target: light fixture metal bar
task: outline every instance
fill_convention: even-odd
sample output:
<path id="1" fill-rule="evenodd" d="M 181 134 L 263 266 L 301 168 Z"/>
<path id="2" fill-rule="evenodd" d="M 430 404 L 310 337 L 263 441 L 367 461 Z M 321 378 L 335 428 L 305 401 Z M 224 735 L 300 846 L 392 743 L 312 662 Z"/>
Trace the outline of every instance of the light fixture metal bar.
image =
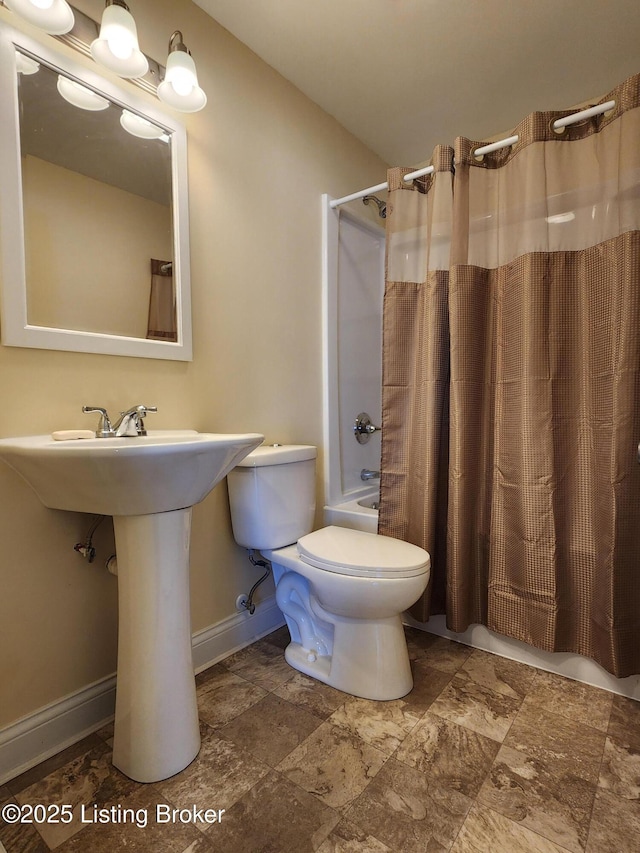
<path id="1" fill-rule="evenodd" d="M 87 57 L 91 57 L 90 46 L 92 41 L 99 36 L 100 24 L 79 10 L 70 3 L 75 19 L 74 26 L 70 32 L 52 36 Z M 128 81 L 150 94 L 157 96 L 157 87 L 164 79 L 166 68 L 145 54 L 149 65 L 149 71 L 142 78 L 128 78 Z M 0 5 L 8 9 L 4 0 L 0 0 Z"/>

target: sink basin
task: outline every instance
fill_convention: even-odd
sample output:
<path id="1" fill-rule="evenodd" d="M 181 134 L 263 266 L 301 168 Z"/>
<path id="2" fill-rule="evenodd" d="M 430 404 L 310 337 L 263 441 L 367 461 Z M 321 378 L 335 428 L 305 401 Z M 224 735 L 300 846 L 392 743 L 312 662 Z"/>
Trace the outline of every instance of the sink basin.
<path id="1" fill-rule="evenodd" d="M 45 506 L 55 509 L 116 516 L 141 515 L 171 511 L 191 506 L 201 501 L 222 478 L 245 456 L 263 441 L 263 436 L 256 434 L 213 434 L 184 430 L 152 432 L 143 437 L 56 441 L 47 435 L 0 439 L 0 457 L 29 483 Z"/>
<path id="2" fill-rule="evenodd" d="M 236 464 L 264 440 L 261 434 L 211 434 L 185 431 L 154 431 L 143 437 L 54 441 L 49 435 L 0 439 L 0 457 L 30 484 L 44 505 L 50 508 L 113 516 L 118 576 L 118 653 L 113 764 L 137 782 L 156 782 L 180 772 L 194 759 L 201 747 L 193 665 L 190 621 L 189 550 L 192 505 L 201 501 Z"/>

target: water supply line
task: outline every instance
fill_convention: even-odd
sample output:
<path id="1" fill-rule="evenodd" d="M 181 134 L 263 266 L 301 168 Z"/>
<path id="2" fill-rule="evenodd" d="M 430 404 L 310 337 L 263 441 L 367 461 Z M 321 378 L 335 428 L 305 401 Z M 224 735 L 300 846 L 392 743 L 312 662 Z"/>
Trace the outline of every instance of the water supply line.
<path id="1" fill-rule="evenodd" d="M 253 596 L 258 587 L 268 578 L 271 573 L 272 569 L 271 563 L 265 559 L 256 559 L 252 550 L 249 550 L 249 559 L 254 566 L 258 566 L 265 569 L 264 573 L 256 582 L 252 587 L 248 595 L 241 594 L 236 601 L 236 606 L 238 610 L 247 610 L 251 616 L 255 613 L 256 606 L 253 602 Z"/>
<path id="2" fill-rule="evenodd" d="M 93 546 L 93 536 L 97 528 L 101 524 L 105 517 L 104 515 L 99 515 L 95 517 L 93 522 L 87 532 L 84 542 L 76 543 L 73 547 L 74 551 L 78 552 L 82 556 L 90 563 L 94 560 L 96 554 L 96 550 Z"/>

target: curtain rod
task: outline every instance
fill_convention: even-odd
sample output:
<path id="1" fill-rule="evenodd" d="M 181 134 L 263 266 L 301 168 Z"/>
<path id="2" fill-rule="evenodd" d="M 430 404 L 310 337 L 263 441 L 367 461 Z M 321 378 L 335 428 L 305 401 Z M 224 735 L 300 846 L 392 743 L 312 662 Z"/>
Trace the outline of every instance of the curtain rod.
<path id="1" fill-rule="evenodd" d="M 339 206 L 346 203 L 377 192 L 388 190 L 388 181 L 380 184 L 370 187 L 341 198 L 330 201 L 330 207 L 334 209 Z M 404 182 L 409 182 L 414 179 L 435 172 L 434 166 L 429 166 L 410 173 L 403 177 Z"/>
<path id="2" fill-rule="evenodd" d="M 555 132 L 562 132 L 566 127 L 600 114 L 613 110 L 616 104 L 614 99 L 593 107 L 588 108 L 554 121 L 553 128 Z M 374 193 L 388 190 L 388 183 L 385 182 L 331 201 L 329 206 L 333 209 L 341 205 Z M 507 147 L 511 147 L 519 141 L 519 135 L 514 135 L 475 149 L 472 155 L 476 158 L 480 158 L 484 155 Z M 434 166 L 429 166 L 407 174 L 403 178 L 403 182 L 409 182 L 417 178 L 435 172 Z"/>

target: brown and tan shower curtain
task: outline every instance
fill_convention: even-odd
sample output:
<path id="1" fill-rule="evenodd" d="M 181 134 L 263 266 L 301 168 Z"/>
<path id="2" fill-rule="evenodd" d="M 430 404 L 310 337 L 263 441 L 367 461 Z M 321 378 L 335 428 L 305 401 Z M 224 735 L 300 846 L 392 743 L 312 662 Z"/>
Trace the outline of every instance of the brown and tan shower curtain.
<path id="1" fill-rule="evenodd" d="M 602 100 L 616 100 L 614 111 L 555 132 L 553 122 L 566 113 L 534 113 L 517 126 L 518 144 L 476 160 L 472 152 L 483 143 L 462 139 L 456 140 L 447 305 L 412 323 L 398 315 L 396 289 L 433 291 L 433 271 L 421 261 L 411 281 L 394 279 L 397 216 L 423 188 L 391 190 L 388 211 L 388 281 L 385 309 L 381 531 L 434 549 L 434 591 L 414 607 L 413 615 L 425 622 L 430 612 L 446 612 L 449 629 L 462 631 L 475 622 L 545 650 L 577 652 L 589 656 L 620 677 L 640 672 L 640 466 L 636 458 L 640 432 L 640 74 L 627 81 Z M 450 433 L 434 433 L 433 422 L 446 386 L 450 392 Z M 435 369 L 434 347 L 449 335 L 450 367 L 442 354 Z M 437 531 L 442 502 L 447 504 L 446 551 Z M 447 458 L 448 489 L 441 488 L 442 472 L 432 461 Z M 411 226 L 433 239 L 418 220 Z M 437 591 L 445 585 L 444 605 Z M 421 342 L 423 325 L 431 330 Z"/>
<path id="2" fill-rule="evenodd" d="M 432 157 L 435 173 L 406 185 L 402 177 L 413 169 L 392 169 L 388 176 L 386 279 L 383 318 L 383 392 L 380 533 L 424 546 L 431 554 L 431 579 L 425 595 L 412 611 L 417 620 L 426 621 L 432 606 L 435 612 L 443 612 L 445 597 L 447 454 L 448 449 L 449 365 L 448 293 L 451 231 L 453 207 L 453 148 L 438 145 Z"/>

